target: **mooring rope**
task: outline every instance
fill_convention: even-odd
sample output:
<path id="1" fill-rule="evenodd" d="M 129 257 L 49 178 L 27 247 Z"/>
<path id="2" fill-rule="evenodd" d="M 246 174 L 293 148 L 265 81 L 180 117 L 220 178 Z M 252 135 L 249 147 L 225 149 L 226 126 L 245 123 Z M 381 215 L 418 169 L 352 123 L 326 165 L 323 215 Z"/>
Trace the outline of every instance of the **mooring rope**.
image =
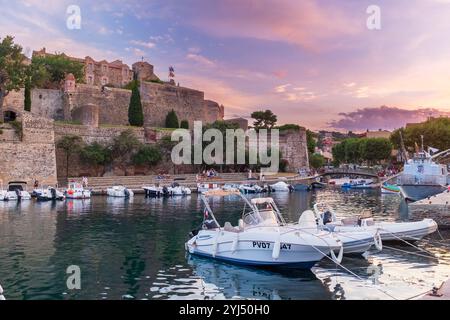
<path id="1" fill-rule="evenodd" d="M 367 284 L 367 281 L 362 278 L 354 272 L 349 269 L 343 265 L 339 262 L 335 261 L 335 259 L 334 259 L 323 252 L 318 248 L 311 244 L 307 244 L 310 246 L 315 250 L 331 261 L 335 263 L 335 264 L 343 269 L 355 277 L 359 280 Z M 385 294 L 391 298 L 395 300 L 399 300 L 397 298 L 385 291 L 380 288 L 374 287 L 377 290 Z M 326 243 L 328 246 L 328 243 L 323 239 L 319 237 L 317 237 Z M 301 237 L 300 233 L 299 236 Z"/>

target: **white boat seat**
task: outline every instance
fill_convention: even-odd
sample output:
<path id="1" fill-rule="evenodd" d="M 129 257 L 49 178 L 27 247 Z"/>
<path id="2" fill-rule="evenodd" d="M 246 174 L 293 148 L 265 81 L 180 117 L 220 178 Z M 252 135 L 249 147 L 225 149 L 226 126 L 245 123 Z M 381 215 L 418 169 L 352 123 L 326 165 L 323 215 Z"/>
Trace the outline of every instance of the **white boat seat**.
<path id="1" fill-rule="evenodd" d="M 236 228 L 232 226 L 230 222 L 225 222 L 224 227 L 224 231 L 231 232 L 236 232 L 236 233 L 240 231 Z"/>

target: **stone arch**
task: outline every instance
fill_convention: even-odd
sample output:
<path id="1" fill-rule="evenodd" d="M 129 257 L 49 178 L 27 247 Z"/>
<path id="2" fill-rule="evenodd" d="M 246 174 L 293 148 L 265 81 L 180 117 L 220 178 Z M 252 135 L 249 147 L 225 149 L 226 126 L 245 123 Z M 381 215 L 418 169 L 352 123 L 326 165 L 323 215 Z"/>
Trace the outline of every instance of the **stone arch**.
<path id="1" fill-rule="evenodd" d="M 19 118 L 20 115 L 18 114 L 16 110 L 12 110 L 8 109 L 6 111 L 5 109 L 3 113 L 4 121 L 5 123 L 15 121 Z"/>

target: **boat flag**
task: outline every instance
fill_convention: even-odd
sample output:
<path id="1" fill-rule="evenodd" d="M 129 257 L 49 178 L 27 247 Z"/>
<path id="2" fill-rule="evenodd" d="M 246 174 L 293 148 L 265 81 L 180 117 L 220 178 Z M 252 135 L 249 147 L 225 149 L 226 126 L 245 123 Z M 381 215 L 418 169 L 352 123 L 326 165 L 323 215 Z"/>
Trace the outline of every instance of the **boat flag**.
<path id="1" fill-rule="evenodd" d="M 207 208 L 205 208 L 204 211 L 204 218 L 205 220 L 208 219 L 209 215 Z"/>

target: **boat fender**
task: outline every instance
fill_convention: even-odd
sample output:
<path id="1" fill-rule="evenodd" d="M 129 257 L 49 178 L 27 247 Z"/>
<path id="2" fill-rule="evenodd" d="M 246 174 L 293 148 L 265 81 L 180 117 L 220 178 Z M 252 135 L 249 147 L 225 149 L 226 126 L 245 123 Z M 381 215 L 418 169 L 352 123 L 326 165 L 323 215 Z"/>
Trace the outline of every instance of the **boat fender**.
<path id="1" fill-rule="evenodd" d="M 277 260 L 279 258 L 281 247 L 281 243 L 279 238 L 275 241 L 273 250 L 272 254 L 272 258 L 275 260 Z"/>
<path id="2" fill-rule="evenodd" d="M 379 230 L 378 230 L 374 236 L 374 243 L 377 250 L 380 251 L 382 250 L 382 240 Z"/>
<path id="3" fill-rule="evenodd" d="M 334 250 L 330 250 L 330 254 L 332 259 L 336 264 L 340 264 L 342 260 L 343 256 L 343 246 L 341 243 L 341 245 L 338 256 L 336 258 L 335 252 L 334 254 Z"/>

